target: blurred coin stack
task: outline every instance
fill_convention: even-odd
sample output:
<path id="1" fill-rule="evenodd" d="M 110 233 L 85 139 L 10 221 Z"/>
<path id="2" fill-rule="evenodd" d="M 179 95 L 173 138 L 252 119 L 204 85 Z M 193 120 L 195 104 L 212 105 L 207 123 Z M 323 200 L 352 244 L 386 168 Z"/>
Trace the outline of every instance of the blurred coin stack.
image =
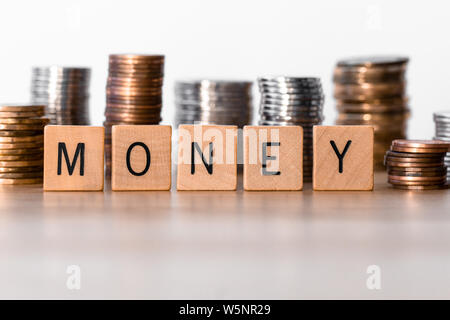
<path id="1" fill-rule="evenodd" d="M 335 67 L 333 79 L 334 83 L 334 95 L 339 116 L 335 124 L 342 125 L 373 125 L 375 130 L 374 153 L 374 163 L 376 167 L 382 167 L 384 154 L 388 150 L 392 140 L 406 138 L 407 122 L 409 115 L 406 93 L 406 72 L 408 57 L 368 57 L 343 60 L 339 61 Z"/>
<path id="2" fill-rule="evenodd" d="M 446 112 L 440 112 L 434 113 L 435 129 L 435 135 L 434 139 L 445 141 L 450 143 L 450 111 Z M 448 152 L 444 160 L 444 162 L 447 168 L 449 168 L 450 166 L 450 152 Z M 447 179 L 450 183 L 450 171 L 448 171 L 447 174 Z"/>
<path id="3" fill-rule="evenodd" d="M 312 181 L 313 152 L 312 131 L 314 125 L 320 125 L 324 119 L 323 114 L 323 110 L 324 96 L 320 79 L 309 77 L 305 78 L 289 77 L 260 77 L 258 81 L 261 97 L 259 115 L 259 125 L 279 126 L 290 125 L 302 125 L 304 138 L 303 149 L 303 171 L 304 181 Z"/>
<path id="4" fill-rule="evenodd" d="M 109 71 L 106 88 L 105 131 L 105 144 L 106 174 L 109 175 L 111 166 L 111 129 L 113 125 L 126 124 L 133 125 L 145 125 L 158 124 L 161 120 L 162 92 L 164 69 L 164 55 L 158 55 L 114 54 L 109 56 Z"/>
<path id="5" fill-rule="evenodd" d="M 50 124 L 69 125 L 90 125 L 89 112 L 89 95 L 90 75 L 91 73 L 89 68 L 51 66 L 49 67 L 34 67 L 32 71 L 31 96 L 32 103 L 46 105 L 45 113 L 50 120 Z"/>
<path id="6" fill-rule="evenodd" d="M 178 81 L 175 85 L 175 99 L 176 113 L 175 122 L 177 126 L 180 124 L 192 124 L 196 123 L 224 125 L 236 125 L 239 127 L 249 124 L 252 114 L 252 82 L 229 81 L 199 80 L 197 81 Z"/>
<path id="7" fill-rule="evenodd" d="M 392 184 L 395 188 L 413 190 L 422 190 L 447 188 L 447 169 L 444 163 L 444 159 L 450 147 L 450 143 L 437 140 L 400 140 L 393 140 L 390 150 L 386 152 L 385 160 L 385 164 L 388 171 L 388 182 Z"/>
<path id="8" fill-rule="evenodd" d="M 43 117 L 45 110 L 45 106 L 41 105 L 0 105 L 0 185 L 11 184 L 33 184 L 42 183 L 43 171 L 43 133 L 45 125 L 49 123 L 48 119 Z"/>

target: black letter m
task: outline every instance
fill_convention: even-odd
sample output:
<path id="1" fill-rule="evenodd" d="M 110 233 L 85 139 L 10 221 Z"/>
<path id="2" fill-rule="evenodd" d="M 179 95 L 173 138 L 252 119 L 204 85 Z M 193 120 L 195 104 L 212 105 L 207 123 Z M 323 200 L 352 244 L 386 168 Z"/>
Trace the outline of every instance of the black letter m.
<path id="1" fill-rule="evenodd" d="M 68 168 L 68 172 L 70 176 L 73 174 L 76 164 L 78 158 L 80 155 L 80 176 L 84 176 L 84 162 L 85 144 L 83 143 L 78 143 L 72 163 L 70 163 L 70 162 L 66 146 L 67 145 L 63 142 L 59 142 L 58 145 L 58 163 L 57 174 L 61 176 L 62 170 L 62 154 L 64 154 L 64 157 Z"/>

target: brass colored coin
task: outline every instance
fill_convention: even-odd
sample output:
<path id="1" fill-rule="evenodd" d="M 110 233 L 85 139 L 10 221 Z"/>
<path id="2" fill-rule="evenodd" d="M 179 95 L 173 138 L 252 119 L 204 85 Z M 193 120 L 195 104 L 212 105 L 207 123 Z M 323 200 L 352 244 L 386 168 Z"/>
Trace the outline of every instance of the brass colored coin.
<path id="1" fill-rule="evenodd" d="M 45 124 L 0 124 L 0 130 L 16 130 L 20 131 L 22 130 L 26 131 L 43 130 Z"/>
<path id="2" fill-rule="evenodd" d="M 443 170 L 432 172 L 434 171 L 428 172 L 421 172 L 401 171 L 399 167 L 399 169 L 394 169 L 396 170 L 390 169 L 388 171 L 388 175 L 393 176 L 417 177 L 441 177 L 446 175 L 447 174 L 447 170 Z"/>
<path id="3" fill-rule="evenodd" d="M 41 160 L 43 159 L 43 155 L 42 153 L 40 154 L 22 155 L 0 155 L 0 161 L 24 161 L 37 160 Z"/>
<path id="4" fill-rule="evenodd" d="M 433 173 L 441 172 L 446 169 L 442 166 L 439 166 L 435 167 L 388 167 L 388 170 L 403 171 L 401 172 L 410 173 L 430 173 L 435 172 Z"/>
<path id="5" fill-rule="evenodd" d="M 446 184 L 442 184 L 444 185 L 435 185 L 419 186 L 415 186 L 397 185 L 393 185 L 393 187 L 397 189 L 408 190 L 431 190 L 448 189 L 449 186 Z"/>
<path id="6" fill-rule="evenodd" d="M 45 105 L 36 105 L 16 104 L 9 104 L 7 105 L 0 105 L 0 112 L 15 112 L 13 113 L 20 112 L 44 112 L 45 108 Z"/>
<path id="7" fill-rule="evenodd" d="M 386 161 L 398 162 L 413 163 L 441 163 L 443 160 L 443 155 L 439 157 L 427 158 L 416 158 L 398 157 L 386 156 Z"/>
<path id="8" fill-rule="evenodd" d="M 39 142 L 34 142 L 16 143 L 0 143 L 0 149 L 21 149 L 32 148 L 43 147 L 43 141 Z"/>
<path id="9" fill-rule="evenodd" d="M 392 145 L 391 148 L 392 151 L 402 152 L 413 153 L 446 153 L 448 149 L 448 148 L 443 149 L 433 148 L 424 148 L 406 147 L 402 147 L 394 145 Z"/>
<path id="10" fill-rule="evenodd" d="M 22 155 L 29 154 L 27 155 L 36 154 L 42 154 L 43 152 L 43 147 L 37 147 L 35 148 L 15 149 L 0 149 L 0 155 Z"/>
<path id="11" fill-rule="evenodd" d="M 43 142 L 44 135 L 36 135 L 36 136 L 32 136 L 14 137 L 4 137 L 0 136 L 0 144 L 5 143 L 15 143 L 34 142 Z"/>
<path id="12" fill-rule="evenodd" d="M 0 137 L 21 137 L 38 136 L 42 136 L 43 134 L 43 129 L 35 131 L 25 131 L 27 130 L 21 131 L 7 131 L 9 130 L 4 131 L 0 131 Z"/>
<path id="13" fill-rule="evenodd" d="M 41 170 L 40 172 L 36 172 L 20 173 L 0 173 L 0 179 L 23 179 L 38 178 L 42 178 L 43 174 L 43 173 Z"/>
<path id="14" fill-rule="evenodd" d="M 396 176 L 390 175 L 388 176 L 390 180 L 406 181 L 417 182 L 434 182 L 438 181 L 446 180 L 446 175 L 442 176 L 434 177 L 427 177 L 403 176 Z"/>
<path id="15" fill-rule="evenodd" d="M 49 123 L 49 119 L 45 118 L 24 118 L 26 119 L 18 118 L 9 118 L 5 119 L 3 118 L 1 119 L 0 120 L 0 124 L 5 124 L 24 125 L 28 125 L 26 124 L 35 125 L 45 125 Z"/>
<path id="16" fill-rule="evenodd" d="M 431 167 L 441 167 L 445 164 L 444 163 L 443 161 L 438 163 L 416 163 L 402 162 L 386 161 L 385 165 L 393 167 L 418 167 L 422 168 Z"/>
<path id="17" fill-rule="evenodd" d="M 41 112 L 0 112 L 0 118 L 31 118 L 40 117 L 44 115 L 45 113 L 43 109 Z"/>
<path id="18" fill-rule="evenodd" d="M 33 166 L 29 167 L 0 167 L 0 173 L 22 173 L 39 172 L 43 172 L 43 167 L 41 166 Z"/>
<path id="19" fill-rule="evenodd" d="M 397 157 L 416 158 L 434 158 L 441 157 L 444 155 L 441 153 L 421 153 L 423 154 L 418 153 L 414 153 L 398 152 L 390 150 L 389 149 L 386 153 L 387 156 L 393 157 Z"/>
<path id="20" fill-rule="evenodd" d="M 392 141 L 392 145 L 395 146 L 407 148 L 417 148 L 432 149 L 436 148 L 437 149 L 449 149 L 450 147 L 450 143 L 448 142 L 443 141 L 439 140 L 411 140 L 401 139 L 397 139 Z"/>
<path id="21" fill-rule="evenodd" d="M 440 185 L 446 183 L 446 177 L 442 179 L 437 181 L 407 181 L 390 178 L 388 178 L 388 182 L 392 184 L 399 185 L 416 185 L 414 186 L 421 185 Z"/>
<path id="22" fill-rule="evenodd" d="M 43 160 L 31 160 L 29 161 L 0 161 L 0 166 L 3 167 L 17 167 L 36 166 L 42 166 L 43 164 Z"/>
<path id="23" fill-rule="evenodd" d="M 0 185 L 13 185 L 32 184 L 41 184 L 43 180 L 41 179 L 43 178 L 31 178 L 29 179 L 0 179 Z"/>

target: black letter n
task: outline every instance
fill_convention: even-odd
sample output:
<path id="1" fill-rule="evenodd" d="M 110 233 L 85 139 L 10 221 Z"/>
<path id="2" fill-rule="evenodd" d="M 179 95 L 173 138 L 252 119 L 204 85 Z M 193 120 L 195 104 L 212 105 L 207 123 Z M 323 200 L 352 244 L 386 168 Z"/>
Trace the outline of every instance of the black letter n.
<path id="1" fill-rule="evenodd" d="M 62 154 L 64 154 L 64 156 L 68 170 L 68 172 L 70 176 L 73 174 L 76 164 L 78 158 L 80 155 L 80 176 L 84 176 L 84 161 L 85 143 L 78 143 L 72 163 L 70 163 L 70 162 L 66 146 L 67 145 L 63 142 L 59 142 L 58 145 L 58 162 L 57 175 L 61 175 L 62 173 Z"/>

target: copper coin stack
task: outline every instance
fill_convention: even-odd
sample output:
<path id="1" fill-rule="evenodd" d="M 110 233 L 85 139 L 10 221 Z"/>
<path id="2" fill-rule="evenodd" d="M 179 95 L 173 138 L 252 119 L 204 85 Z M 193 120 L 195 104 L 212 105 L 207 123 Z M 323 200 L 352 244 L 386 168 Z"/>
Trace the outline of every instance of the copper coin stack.
<path id="1" fill-rule="evenodd" d="M 34 67 L 32 70 L 31 99 L 32 103 L 38 104 L 42 104 L 46 106 L 46 115 L 50 120 L 51 124 L 66 125 L 89 125 L 90 121 L 89 114 L 89 90 L 91 69 L 90 68 L 49 66 L 50 67 Z"/>
<path id="2" fill-rule="evenodd" d="M 334 85 L 334 96 L 336 100 L 336 106 L 339 113 L 336 124 L 341 125 L 373 125 L 375 130 L 374 157 L 374 163 L 377 168 L 382 167 L 384 154 L 388 149 L 393 139 L 406 139 L 407 123 L 409 116 L 408 100 L 406 96 L 406 72 L 408 57 L 396 57 L 380 56 L 378 57 L 365 57 L 338 61 L 333 77 Z"/>
<path id="3" fill-rule="evenodd" d="M 388 173 L 388 182 L 392 184 L 394 188 L 413 190 L 443 189 L 448 187 L 446 182 L 447 176 L 447 169 L 444 162 L 446 154 L 450 147 L 450 143 L 438 140 L 407 140 L 399 139 L 393 141 L 390 150 L 386 152 L 385 159 L 385 163 Z"/>
<path id="4" fill-rule="evenodd" d="M 43 173 L 43 147 L 44 143 L 43 134 L 45 125 L 49 124 L 49 119 L 41 117 L 45 114 L 45 105 L 7 104 L 9 105 L 0 105 L 0 185 L 13 184 L 33 184 L 42 183 Z"/>
<path id="5" fill-rule="evenodd" d="M 114 54 L 109 56 L 109 71 L 106 88 L 105 131 L 105 147 L 106 173 L 110 176 L 111 160 L 111 130 L 113 125 L 126 124 L 133 125 L 143 125 L 158 124 L 161 120 L 160 114 L 162 103 L 162 90 L 164 70 L 164 55 L 158 55 Z"/>

